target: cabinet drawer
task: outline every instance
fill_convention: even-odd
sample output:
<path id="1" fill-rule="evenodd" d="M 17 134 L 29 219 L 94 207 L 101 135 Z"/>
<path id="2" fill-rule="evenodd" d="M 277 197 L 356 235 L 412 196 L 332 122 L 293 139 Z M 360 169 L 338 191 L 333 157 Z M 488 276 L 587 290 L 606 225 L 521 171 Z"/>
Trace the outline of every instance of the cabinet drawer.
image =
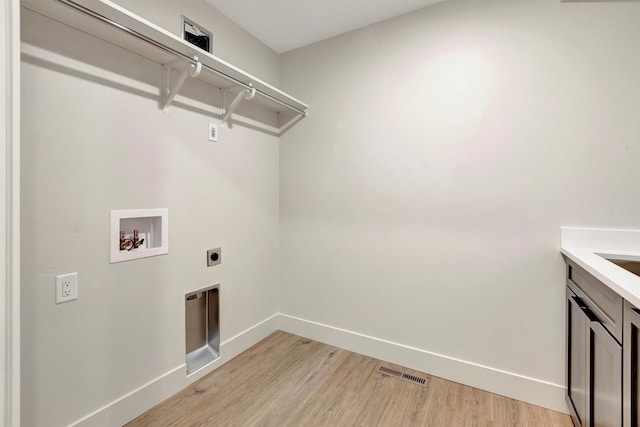
<path id="1" fill-rule="evenodd" d="M 572 262 L 567 262 L 567 284 L 583 301 L 596 316 L 606 329 L 621 343 L 622 341 L 623 321 L 623 298 L 582 268 Z"/>

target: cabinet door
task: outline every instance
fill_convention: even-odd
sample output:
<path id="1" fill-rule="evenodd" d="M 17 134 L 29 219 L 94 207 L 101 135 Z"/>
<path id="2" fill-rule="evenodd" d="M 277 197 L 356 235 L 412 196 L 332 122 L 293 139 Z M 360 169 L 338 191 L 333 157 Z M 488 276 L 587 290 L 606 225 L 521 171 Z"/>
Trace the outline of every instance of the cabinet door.
<path id="1" fill-rule="evenodd" d="M 640 376 L 638 373 L 638 368 L 640 360 L 640 311 L 625 301 L 623 348 L 624 348 L 623 379 L 624 411 L 623 416 L 625 427 L 640 427 L 640 416 L 638 410 L 640 402 Z"/>
<path id="2" fill-rule="evenodd" d="M 589 343 L 590 349 L 589 355 L 590 361 L 588 380 L 590 390 L 588 398 L 589 404 L 589 418 L 586 425 L 593 427 L 622 427 L 622 347 L 604 327 L 597 321 L 591 321 L 589 325 L 590 333 Z"/>
<path id="3" fill-rule="evenodd" d="M 584 427 L 622 427 L 622 347 L 618 342 L 602 324 L 597 317 L 589 308 L 586 296 L 579 296 L 567 286 L 567 399 L 574 425 Z"/>
<path id="4" fill-rule="evenodd" d="M 566 367 L 567 383 L 566 399 L 571 411 L 571 416 L 576 426 L 587 426 L 587 381 L 588 321 L 580 306 L 579 300 L 567 286 L 567 352 Z"/>

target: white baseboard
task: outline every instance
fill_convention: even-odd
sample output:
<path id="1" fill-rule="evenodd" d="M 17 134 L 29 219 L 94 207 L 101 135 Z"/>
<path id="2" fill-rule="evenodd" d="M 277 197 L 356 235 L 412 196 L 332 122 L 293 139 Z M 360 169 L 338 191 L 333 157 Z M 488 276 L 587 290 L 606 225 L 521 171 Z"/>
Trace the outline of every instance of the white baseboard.
<path id="1" fill-rule="evenodd" d="M 118 427 L 123 425 L 191 384 L 202 377 L 216 369 L 277 330 L 278 314 L 268 318 L 222 343 L 220 347 L 220 357 L 201 369 L 187 376 L 185 364 L 180 365 L 168 372 L 130 392 L 70 425 L 82 427 L 97 426 L 109 426 Z"/>
<path id="2" fill-rule="evenodd" d="M 121 426 L 188 386 L 197 380 L 221 366 L 275 331 L 280 330 L 413 369 L 477 388 L 568 414 L 564 398 L 564 386 L 465 361 L 365 335 L 283 314 L 276 314 L 222 343 L 219 358 L 187 377 L 185 364 L 180 365 L 75 422 L 70 425 L 79 427 L 100 426 Z"/>
<path id="3" fill-rule="evenodd" d="M 565 389 L 563 385 L 556 384 L 450 357 L 334 327 L 286 315 L 280 313 L 277 324 L 280 330 L 399 365 L 459 383 L 564 413 L 569 413 L 564 398 Z"/>

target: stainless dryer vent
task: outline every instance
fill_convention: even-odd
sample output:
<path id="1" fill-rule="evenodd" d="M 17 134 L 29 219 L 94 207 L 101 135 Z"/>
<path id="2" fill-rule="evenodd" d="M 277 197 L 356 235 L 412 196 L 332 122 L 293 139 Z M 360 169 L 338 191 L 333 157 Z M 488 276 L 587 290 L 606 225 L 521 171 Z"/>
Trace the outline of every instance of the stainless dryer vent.
<path id="1" fill-rule="evenodd" d="M 185 295 L 185 325 L 187 374 L 194 372 L 219 357 L 220 336 L 219 327 L 219 284 L 190 293 Z"/>

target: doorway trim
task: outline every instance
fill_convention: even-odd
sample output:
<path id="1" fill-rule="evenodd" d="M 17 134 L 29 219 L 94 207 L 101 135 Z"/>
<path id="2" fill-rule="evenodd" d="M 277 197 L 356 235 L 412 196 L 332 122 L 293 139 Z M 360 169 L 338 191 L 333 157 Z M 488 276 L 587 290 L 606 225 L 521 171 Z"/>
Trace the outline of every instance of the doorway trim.
<path id="1" fill-rule="evenodd" d="M 11 427 L 20 425 L 20 30 L 20 0 L 6 0 L 0 10 L 0 21 L 3 25 L 0 31 L 0 73 L 3 77 L 4 90 L 0 91 L 0 127 L 2 134 L 0 145 L 0 215 L 0 322 L 0 398 L 0 424 Z"/>

